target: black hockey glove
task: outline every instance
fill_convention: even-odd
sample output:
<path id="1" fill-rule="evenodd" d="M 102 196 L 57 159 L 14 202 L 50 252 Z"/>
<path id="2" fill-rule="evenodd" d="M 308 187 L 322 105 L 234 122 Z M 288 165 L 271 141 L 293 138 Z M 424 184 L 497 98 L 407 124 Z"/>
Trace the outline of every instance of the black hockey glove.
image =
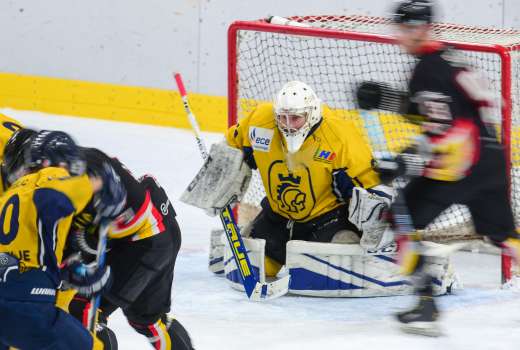
<path id="1" fill-rule="evenodd" d="M 356 96 L 357 94 L 357 102 L 360 109 L 367 109 L 365 110 L 378 109 L 385 110 L 397 113 L 404 113 L 405 109 L 404 107 L 407 102 L 406 93 L 394 89 L 387 84 L 369 81 L 364 81 L 358 86 Z"/>
<path id="2" fill-rule="evenodd" d="M 89 298 L 100 294 L 109 289 L 112 283 L 112 279 L 110 267 L 108 266 L 98 269 L 86 265 L 78 259 L 71 259 L 62 267 L 61 274 L 61 278 L 64 283 L 64 287 L 77 290 L 78 294 Z"/>
<path id="3" fill-rule="evenodd" d="M 104 163 L 102 169 L 97 172 L 97 176 L 101 177 L 103 184 L 102 189 L 95 194 L 93 204 L 98 214 L 98 216 L 106 218 L 115 218 L 121 213 L 126 203 L 126 190 L 123 185 L 120 178 L 112 167 L 108 163 Z"/>
<path id="4" fill-rule="evenodd" d="M 357 91 L 357 100 L 359 108 L 368 110 L 373 109 L 377 109 L 380 104 L 381 98 L 381 86 L 379 83 L 367 81 L 364 81 L 358 86 Z"/>
<path id="5" fill-rule="evenodd" d="M 412 153 L 403 153 L 392 159 L 385 158 L 377 160 L 375 163 L 374 169 L 378 172 L 381 183 L 388 185 L 398 177 L 402 176 L 413 177 L 421 176 L 423 173 L 425 165 L 424 159 L 420 155 Z"/>

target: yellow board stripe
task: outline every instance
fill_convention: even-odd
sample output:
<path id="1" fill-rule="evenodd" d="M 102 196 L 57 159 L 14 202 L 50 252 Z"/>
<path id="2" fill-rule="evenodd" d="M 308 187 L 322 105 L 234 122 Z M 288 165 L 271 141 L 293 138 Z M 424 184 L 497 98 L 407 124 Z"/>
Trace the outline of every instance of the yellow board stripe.
<path id="1" fill-rule="evenodd" d="M 178 93 L 175 89 L 170 90 L 99 83 L 7 73 L 0 73 L 0 107 L 7 107 L 24 110 L 31 110 L 63 115 L 69 115 L 102 119 L 116 121 L 130 122 L 190 129 L 190 125 L 184 111 L 182 102 Z M 189 94 L 190 102 L 202 130 L 218 132 L 223 132 L 227 127 L 227 97 L 198 94 Z"/>

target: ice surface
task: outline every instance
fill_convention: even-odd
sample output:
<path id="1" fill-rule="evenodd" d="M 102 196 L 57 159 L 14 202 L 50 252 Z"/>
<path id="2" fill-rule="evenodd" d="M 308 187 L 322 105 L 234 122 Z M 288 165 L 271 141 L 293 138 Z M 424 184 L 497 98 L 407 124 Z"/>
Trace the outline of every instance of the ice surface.
<path id="1" fill-rule="evenodd" d="M 499 290 L 499 256 L 458 252 L 454 257 L 455 268 L 466 288 L 455 295 L 438 298 L 442 312 L 442 327 L 446 335 L 440 338 L 433 339 L 399 333 L 391 315 L 414 302 L 412 297 L 397 297 L 354 299 L 331 299 L 288 296 L 264 303 L 249 302 L 244 294 L 231 289 L 223 279 L 215 277 L 206 269 L 210 228 L 219 226 L 218 219 L 208 217 L 200 211 L 180 203 L 178 198 L 202 163 L 191 131 L 144 125 L 108 122 L 91 119 L 53 116 L 40 113 L 4 110 L 3 113 L 18 119 L 27 126 L 46 129 L 58 129 L 70 132 L 82 145 L 98 147 L 121 160 L 137 175 L 152 173 L 167 190 L 177 212 L 183 235 L 182 249 L 177 261 L 173 291 L 173 314 L 184 324 L 191 334 L 197 350 L 282 350 L 383 349 L 387 350 L 516 349 L 520 349 L 520 293 Z M 116 332 L 121 350 L 151 349 L 144 337 L 136 333 L 126 322 L 122 313 L 118 312 L 111 317 L 109 325 Z M 220 140 L 223 135 L 203 134 L 208 143 Z"/>

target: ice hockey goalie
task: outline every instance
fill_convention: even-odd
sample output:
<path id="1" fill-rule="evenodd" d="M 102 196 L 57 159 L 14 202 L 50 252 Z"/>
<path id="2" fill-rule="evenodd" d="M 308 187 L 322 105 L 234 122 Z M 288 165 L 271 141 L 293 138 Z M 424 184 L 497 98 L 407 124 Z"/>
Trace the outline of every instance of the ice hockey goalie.
<path id="1" fill-rule="evenodd" d="M 282 86 L 273 103 L 261 104 L 248 116 L 227 131 L 226 138 L 228 146 L 241 151 L 241 161 L 250 168 L 258 170 L 266 195 L 261 202 L 261 211 L 243 230 L 244 240 L 249 252 L 249 257 L 261 282 L 282 272 L 291 274 L 290 293 L 320 296 L 375 296 L 405 294 L 413 292 L 409 282 L 400 275 L 395 260 L 396 253 L 392 234 L 382 217 L 391 202 L 393 193 L 391 188 L 380 185 L 378 175 L 372 168 L 372 158 L 370 149 L 353 123 L 335 116 L 334 112 L 322 104 L 310 86 L 300 81 L 291 81 Z M 222 274 L 237 288 L 241 288 L 240 278 L 226 242 L 221 238 L 221 231 L 214 231 L 211 239 L 210 270 Z M 444 293 L 451 282 L 447 258 L 432 259 L 431 267 L 438 280 L 438 293 Z M 207 210 L 213 194 L 198 199 L 199 207 Z M 210 186 L 196 192 L 200 194 L 215 192 Z M 216 192 L 237 195 L 235 190 L 221 191 Z M 205 173 L 222 173 L 227 171 L 213 171 L 206 169 Z M 219 196 L 220 204 L 229 199 Z M 203 168 L 212 166 L 207 162 Z M 237 170 L 243 167 L 233 165 Z"/>

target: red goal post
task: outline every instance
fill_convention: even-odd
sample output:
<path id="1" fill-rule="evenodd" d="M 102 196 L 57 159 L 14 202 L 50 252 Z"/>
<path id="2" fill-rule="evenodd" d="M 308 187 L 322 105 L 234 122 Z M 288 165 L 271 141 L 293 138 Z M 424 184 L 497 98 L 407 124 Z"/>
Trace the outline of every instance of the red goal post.
<path id="1" fill-rule="evenodd" d="M 263 20 L 233 22 L 228 31 L 228 120 L 230 126 L 248 114 L 261 102 L 271 101 L 278 89 L 288 80 L 301 80 L 312 86 L 320 98 L 340 116 L 354 120 L 363 132 L 355 106 L 354 93 L 356 84 L 364 80 L 384 81 L 404 90 L 415 61 L 413 57 L 402 52 L 392 37 L 392 26 L 388 19 L 368 16 L 306 16 L 288 18 L 300 25 L 276 25 Z M 511 200 L 517 226 L 520 222 L 520 31 L 467 26 L 440 23 L 434 25 L 434 36 L 454 49 L 453 51 L 485 76 L 496 95 L 497 105 L 493 112 L 500 120 L 496 127 L 505 146 L 511 193 Z M 462 206 L 453 206 L 445 211 L 424 233 L 431 240 L 440 241 L 476 239 L 467 209 Z M 410 135 L 417 131 L 414 126 L 408 124 L 399 116 L 379 110 L 388 145 L 392 149 L 399 149 Z M 264 194 L 261 181 L 253 181 L 244 202 L 255 206 Z M 509 279 L 509 260 L 503 260 L 505 278 Z"/>

